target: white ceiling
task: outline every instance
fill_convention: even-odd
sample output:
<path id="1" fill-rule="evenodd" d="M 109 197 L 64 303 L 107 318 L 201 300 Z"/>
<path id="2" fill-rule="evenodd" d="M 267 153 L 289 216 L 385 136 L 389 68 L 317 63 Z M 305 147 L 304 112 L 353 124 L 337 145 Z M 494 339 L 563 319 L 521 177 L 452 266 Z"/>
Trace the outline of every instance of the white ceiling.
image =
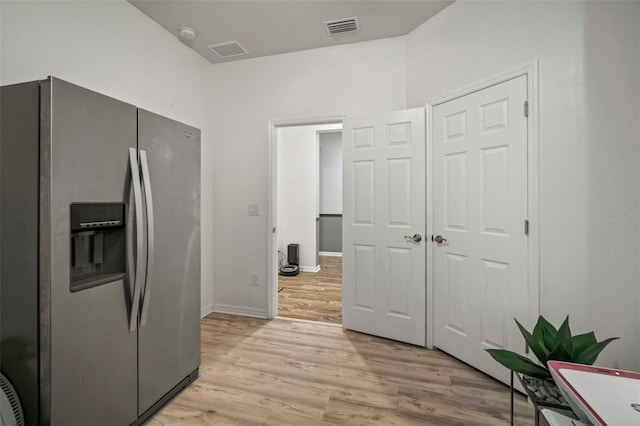
<path id="1" fill-rule="evenodd" d="M 195 29 L 199 36 L 193 41 L 182 41 L 212 63 L 216 63 L 356 42 L 405 35 L 449 5 L 453 1 L 418 0 L 246 0 L 127 0 L 133 5 L 177 37 L 179 28 L 185 26 Z M 327 34 L 322 21 L 354 17 L 358 18 L 361 31 L 333 36 Z M 221 59 L 208 50 L 206 46 L 236 40 L 250 53 L 244 56 Z"/>

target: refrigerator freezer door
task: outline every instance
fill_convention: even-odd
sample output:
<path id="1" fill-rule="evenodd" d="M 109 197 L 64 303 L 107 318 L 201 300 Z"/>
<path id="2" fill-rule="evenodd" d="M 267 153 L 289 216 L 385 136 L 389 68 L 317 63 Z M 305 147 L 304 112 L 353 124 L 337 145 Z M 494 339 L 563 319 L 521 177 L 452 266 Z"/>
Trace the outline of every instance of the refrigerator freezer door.
<path id="1" fill-rule="evenodd" d="M 139 149 L 146 151 L 150 184 L 153 190 L 154 229 L 149 233 L 154 235 L 155 243 L 152 270 L 147 273 L 153 279 L 147 282 L 144 291 L 142 312 L 146 315 L 146 322 L 138 329 L 139 349 L 139 414 L 141 415 L 198 367 L 200 362 L 200 132 L 196 129 L 143 110 L 138 110 L 138 137 Z"/>
<path id="2" fill-rule="evenodd" d="M 128 202 L 130 181 L 129 148 L 136 147 L 136 108 L 124 103 L 57 79 L 52 78 L 42 84 L 41 195 L 41 321 L 50 326 L 50 339 L 45 335 L 41 341 L 45 362 L 40 374 L 42 378 L 50 377 L 50 411 L 51 425 L 129 425 L 137 419 L 136 395 L 137 383 L 137 331 L 130 333 L 128 317 L 132 286 L 127 278 L 72 293 L 70 289 L 70 204 L 74 202 L 96 203 L 101 202 Z M 50 310 L 45 306 L 50 297 Z"/>

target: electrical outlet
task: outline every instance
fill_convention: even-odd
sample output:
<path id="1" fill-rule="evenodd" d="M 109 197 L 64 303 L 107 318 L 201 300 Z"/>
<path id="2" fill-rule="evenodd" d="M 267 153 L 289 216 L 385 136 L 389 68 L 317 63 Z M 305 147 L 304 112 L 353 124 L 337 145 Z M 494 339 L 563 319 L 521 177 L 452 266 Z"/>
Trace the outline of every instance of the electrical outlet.
<path id="1" fill-rule="evenodd" d="M 253 204 L 248 204 L 248 212 L 249 216 L 258 216 L 260 215 L 259 208 L 259 204 L 251 203 Z"/>
<path id="2" fill-rule="evenodd" d="M 252 273 L 251 276 L 251 285 L 254 286 L 258 286 L 259 284 L 259 277 L 258 273 Z"/>

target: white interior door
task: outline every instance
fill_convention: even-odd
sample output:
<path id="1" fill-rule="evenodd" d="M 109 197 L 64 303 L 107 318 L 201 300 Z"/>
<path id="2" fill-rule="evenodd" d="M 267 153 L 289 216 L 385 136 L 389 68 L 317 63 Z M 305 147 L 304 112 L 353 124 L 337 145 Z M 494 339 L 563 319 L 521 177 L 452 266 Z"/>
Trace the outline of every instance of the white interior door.
<path id="1" fill-rule="evenodd" d="M 527 236 L 525 232 L 527 213 L 527 122 L 524 106 L 527 96 L 527 76 L 522 76 L 433 107 L 434 231 L 434 345 L 473 366 L 505 382 L 508 378 L 508 371 L 492 359 L 484 349 L 491 348 L 505 348 L 522 353 L 525 345 L 514 322 L 514 317 L 527 323 Z M 438 235 L 445 239 L 438 244 Z"/>
<path id="2" fill-rule="evenodd" d="M 422 108 L 364 117 L 344 119 L 343 129 L 343 327 L 353 330 L 422 346 L 425 341 L 425 113 Z"/>

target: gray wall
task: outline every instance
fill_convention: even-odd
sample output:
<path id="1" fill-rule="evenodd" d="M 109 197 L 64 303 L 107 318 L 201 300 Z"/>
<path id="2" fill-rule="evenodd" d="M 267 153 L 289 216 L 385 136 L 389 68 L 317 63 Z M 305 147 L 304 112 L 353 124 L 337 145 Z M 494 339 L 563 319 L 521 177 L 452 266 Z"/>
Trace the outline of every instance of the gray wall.
<path id="1" fill-rule="evenodd" d="M 319 251 L 324 252 L 342 252 L 342 215 L 338 214 L 320 214 L 319 229 Z"/>

